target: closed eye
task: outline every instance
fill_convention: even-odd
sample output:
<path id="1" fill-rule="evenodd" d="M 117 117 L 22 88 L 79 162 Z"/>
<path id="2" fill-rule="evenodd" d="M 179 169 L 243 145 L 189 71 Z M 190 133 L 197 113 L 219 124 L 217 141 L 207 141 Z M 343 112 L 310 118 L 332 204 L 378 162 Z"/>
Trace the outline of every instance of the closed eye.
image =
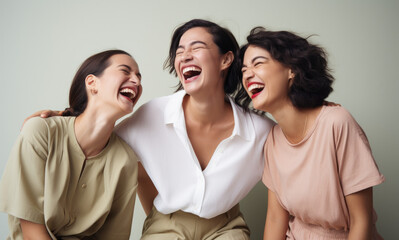
<path id="1" fill-rule="evenodd" d="M 196 41 L 191 44 L 193 50 L 197 50 L 202 49 L 206 47 L 206 44 L 204 42 L 200 41 Z"/>
<path id="2" fill-rule="evenodd" d="M 183 46 L 178 46 L 177 50 L 176 51 L 176 56 L 183 54 L 184 50 Z"/>
<path id="3" fill-rule="evenodd" d="M 128 75 L 130 75 L 130 71 L 126 69 L 121 69 L 121 71 Z"/>
<path id="4" fill-rule="evenodd" d="M 254 66 L 258 66 L 264 63 L 262 61 L 258 61 L 254 63 Z"/>
<path id="5" fill-rule="evenodd" d="M 137 73 L 136 75 L 140 81 L 142 80 L 142 76 L 141 73 Z"/>
<path id="6" fill-rule="evenodd" d="M 192 50 L 197 50 L 202 49 L 205 47 L 203 46 L 196 46 L 192 48 L 194 49 Z"/>

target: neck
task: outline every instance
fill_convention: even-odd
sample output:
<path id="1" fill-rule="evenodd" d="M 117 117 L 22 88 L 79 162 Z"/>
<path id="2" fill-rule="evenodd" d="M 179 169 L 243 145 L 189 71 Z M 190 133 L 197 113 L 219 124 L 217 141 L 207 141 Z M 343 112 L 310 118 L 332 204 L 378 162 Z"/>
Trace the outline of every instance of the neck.
<path id="1" fill-rule="evenodd" d="M 117 119 L 106 115 L 104 112 L 93 110 L 87 108 L 83 113 L 76 118 L 75 123 L 75 132 L 76 138 L 80 146 L 86 157 L 94 156 L 100 153 L 104 149 L 108 142 L 114 128 L 115 123 Z"/>
<path id="2" fill-rule="evenodd" d="M 302 141 L 314 123 L 318 114 L 321 109 L 321 107 L 309 109 L 299 109 L 295 107 L 291 104 L 288 104 L 271 113 L 276 120 L 282 130 L 288 141 L 294 144 Z"/>
<path id="3" fill-rule="evenodd" d="M 232 111 L 231 106 L 229 102 L 225 101 L 225 97 L 224 92 L 223 94 L 207 96 L 207 98 L 203 98 L 201 99 L 188 95 L 185 96 L 183 102 L 183 108 L 186 118 L 188 117 L 193 120 L 203 125 L 211 125 L 217 122 L 228 115 L 228 113 Z"/>

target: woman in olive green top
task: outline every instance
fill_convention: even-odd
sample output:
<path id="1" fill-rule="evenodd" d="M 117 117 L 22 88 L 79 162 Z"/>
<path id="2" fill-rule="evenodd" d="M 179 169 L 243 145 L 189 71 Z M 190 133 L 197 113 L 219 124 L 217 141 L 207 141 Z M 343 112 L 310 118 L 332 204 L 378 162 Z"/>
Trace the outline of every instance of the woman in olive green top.
<path id="1" fill-rule="evenodd" d="M 10 233 L 7 239 L 80 239 L 84 238 L 97 239 L 129 239 L 137 184 L 137 163 L 135 154 L 125 142 L 113 133 L 114 124 L 118 119 L 132 111 L 142 92 L 141 77 L 137 63 L 128 53 L 120 50 L 109 50 L 92 56 L 83 63 L 76 74 L 70 89 L 70 107 L 62 115 L 70 117 L 33 118 L 26 122 L 13 148 L 0 184 L 0 210 L 9 214 L 9 223 Z"/>

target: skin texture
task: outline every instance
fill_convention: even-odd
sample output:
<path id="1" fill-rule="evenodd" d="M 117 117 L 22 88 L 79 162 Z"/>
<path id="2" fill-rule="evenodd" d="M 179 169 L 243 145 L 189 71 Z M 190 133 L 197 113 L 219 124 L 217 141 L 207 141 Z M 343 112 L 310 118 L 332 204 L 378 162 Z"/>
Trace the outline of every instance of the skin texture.
<path id="1" fill-rule="evenodd" d="M 130 56 L 119 54 L 110 57 L 111 65 L 105 69 L 102 75 L 98 77 L 91 75 L 86 76 L 86 87 L 88 94 L 88 103 L 85 111 L 75 119 L 75 133 L 80 146 L 87 157 L 96 155 L 105 147 L 118 119 L 131 112 L 141 93 L 141 85 L 139 76 L 139 72 L 137 64 Z M 137 93 L 136 98 L 132 101 L 127 99 L 120 94 L 120 89 L 126 87 L 133 88 Z M 98 93 L 93 94 L 92 90 Z M 127 66 L 132 70 L 128 70 Z"/>
<path id="2" fill-rule="evenodd" d="M 244 86 L 248 93 L 248 83 L 256 83 L 264 86 L 263 91 L 255 96 L 253 93 L 249 93 L 252 98 L 252 102 L 255 109 L 267 109 L 267 111 L 275 112 L 285 105 L 290 105 L 290 100 L 288 96 L 288 89 L 291 84 L 290 79 L 294 76 L 290 69 L 272 58 L 268 52 L 262 48 L 255 46 L 249 46 L 245 53 L 243 66 L 241 70 L 245 81 Z"/>
<path id="3" fill-rule="evenodd" d="M 372 188 L 369 188 L 346 196 L 346 201 L 348 206 L 350 217 L 350 230 L 348 240 L 363 239 L 367 240 L 371 239 L 372 233 L 371 231 L 373 223 L 372 221 L 373 215 L 373 197 Z"/>
<path id="4" fill-rule="evenodd" d="M 138 195 L 143 208 L 146 215 L 149 215 L 150 212 L 153 207 L 153 202 L 158 193 L 158 192 L 150 178 L 140 162 L 138 164 L 138 184 L 137 193 Z"/>
<path id="5" fill-rule="evenodd" d="M 109 58 L 110 64 L 100 76 L 88 75 L 85 80 L 86 90 L 88 97 L 88 102 L 85 111 L 76 118 L 75 123 L 75 130 L 76 138 L 86 157 L 94 156 L 101 152 L 108 142 L 113 131 L 116 121 L 123 116 L 133 111 L 133 108 L 140 96 L 142 91 L 141 82 L 141 75 L 137 63 L 130 56 L 122 54 L 117 54 Z M 51 239 L 44 224 L 35 223 L 20 219 L 24 239 Z M 124 88 L 131 88 L 136 94 L 135 98 L 131 100 L 121 95 L 120 90 Z M 38 115 L 57 116 L 62 112 L 45 111 L 44 113 L 39 111 L 27 119 Z"/>
<path id="6" fill-rule="evenodd" d="M 277 199 L 273 191 L 268 190 L 268 201 L 267 214 L 265 226 L 264 236 L 264 240 L 269 239 L 286 239 L 286 232 L 288 228 L 289 214 L 286 210 L 282 208 Z M 271 229 L 274 231 L 269 231 Z"/>
<path id="7" fill-rule="evenodd" d="M 183 108 L 185 116 L 187 133 L 202 169 L 206 168 L 216 148 L 220 142 L 230 136 L 234 127 L 234 121 L 232 109 L 230 103 L 225 101 L 224 83 L 225 79 L 225 73 L 232 63 L 235 55 L 231 52 L 221 54 L 217 46 L 213 41 L 212 35 L 204 28 L 200 27 L 196 27 L 188 30 L 184 33 L 179 42 L 179 47 L 176 52 L 175 68 L 180 81 L 188 95 L 183 99 Z M 138 177 L 138 196 L 147 216 L 153 207 L 153 201 L 157 194 L 157 191 L 148 175 L 141 164 L 139 162 Z M 201 69 L 201 73 L 197 76 L 187 82 L 182 71 L 186 66 L 193 66 Z M 61 114 L 59 112 L 46 110 L 47 111 L 39 111 L 29 117 L 39 116 L 44 117 L 55 116 Z"/>
<path id="8" fill-rule="evenodd" d="M 51 238 L 48 233 L 46 228 L 43 224 L 39 224 L 28 221 L 21 219 L 20 218 L 21 230 L 22 228 L 23 238 L 26 240 L 51 240 Z"/>
<path id="9" fill-rule="evenodd" d="M 252 97 L 253 105 L 256 109 L 268 112 L 274 117 L 281 128 L 288 141 L 292 143 L 298 143 L 304 138 L 309 130 L 313 125 L 322 107 L 306 109 L 299 109 L 294 107 L 288 96 L 289 87 L 294 76 L 290 69 L 272 58 L 269 52 L 262 48 L 250 45 L 244 55 L 243 68 L 242 67 L 243 79 L 243 84 L 248 94 Z M 350 216 L 349 239 L 370 239 L 372 226 L 372 187 L 346 196 L 346 200 Z M 269 191 L 267 216 L 265 226 L 264 239 L 285 239 L 285 233 L 288 227 L 289 215 L 287 211 L 281 207 L 274 193 Z M 254 83 L 258 84 L 265 87 L 259 92 L 250 91 L 249 86 Z"/>
<path id="10" fill-rule="evenodd" d="M 224 84 L 225 78 L 224 73 L 230 66 L 234 58 L 232 53 L 221 54 L 217 46 L 213 41 L 213 37 L 205 28 L 199 27 L 195 27 L 185 32 L 180 39 L 179 46 L 176 52 L 175 68 L 178 76 L 187 94 L 183 101 L 183 107 L 186 123 L 187 133 L 202 169 L 206 168 L 216 148 L 220 142 L 230 136 L 234 127 L 234 122 L 232 109 L 230 103 L 225 101 Z M 188 79 L 183 76 L 183 69 L 187 67 L 195 67 L 201 69 L 201 73 L 197 76 Z"/>

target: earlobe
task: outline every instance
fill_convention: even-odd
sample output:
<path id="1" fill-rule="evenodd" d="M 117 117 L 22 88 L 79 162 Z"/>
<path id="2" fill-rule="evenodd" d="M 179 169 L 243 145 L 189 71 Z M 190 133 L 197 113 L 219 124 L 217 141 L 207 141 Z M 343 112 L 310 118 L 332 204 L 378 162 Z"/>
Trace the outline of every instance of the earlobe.
<path id="1" fill-rule="evenodd" d="M 291 69 L 289 69 L 289 71 L 288 76 L 289 74 L 288 79 L 289 87 L 291 87 L 293 83 L 295 76 L 295 75 Z"/>
<path id="2" fill-rule="evenodd" d="M 88 89 L 92 95 L 96 94 L 98 92 L 97 89 L 97 85 L 96 87 L 97 79 L 95 75 L 91 74 L 87 76 L 85 80 L 86 87 L 87 91 Z"/>
<path id="3" fill-rule="evenodd" d="M 290 69 L 289 70 L 289 79 L 293 79 L 295 76 L 294 72 Z"/>

